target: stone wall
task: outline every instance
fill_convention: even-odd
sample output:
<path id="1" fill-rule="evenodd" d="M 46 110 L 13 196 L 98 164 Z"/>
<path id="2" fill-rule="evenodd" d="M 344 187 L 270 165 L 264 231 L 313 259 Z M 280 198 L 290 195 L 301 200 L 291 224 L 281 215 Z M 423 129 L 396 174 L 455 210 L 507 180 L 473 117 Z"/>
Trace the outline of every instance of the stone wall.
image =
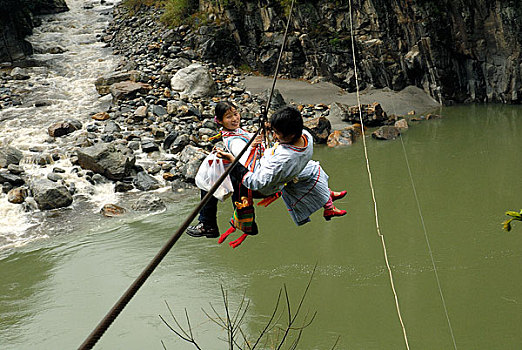
<path id="1" fill-rule="evenodd" d="M 26 36 L 31 34 L 33 28 L 39 24 L 38 19 L 34 16 L 62 12 L 68 10 L 65 0 L 0 0 L 0 62 L 11 62 L 22 59 L 32 53 L 32 48 L 29 42 L 25 41 Z"/>
<path id="2" fill-rule="evenodd" d="M 522 60 L 520 56 L 522 36 L 522 7 L 519 0 L 505 1 L 473 0 L 353 0 L 353 22 L 357 68 L 362 88 L 369 85 L 379 88 L 386 87 L 399 90 L 409 85 L 415 85 L 422 88 L 435 98 L 447 103 L 456 102 L 491 102 L 520 103 L 522 99 Z M 289 76 L 310 79 L 320 75 L 352 92 L 355 88 L 355 72 L 352 59 L 349 4 L 347 0 L 299 0 L 293 15 L 290 33 L 281 71 Z M 286 18 L 280 1 L 260 0 L 247 0 L 239 7 L 231 5 L 225 8 L 215 8 L 210 1 L 199 1 L 202 9 L 214 11 L 220 22 L 225 24 L 230 33 L 229 38 L 234 38 L 236 46 L 228 49 L 239 51 L 243 63 L 265 74 L 273 74 Z"/>

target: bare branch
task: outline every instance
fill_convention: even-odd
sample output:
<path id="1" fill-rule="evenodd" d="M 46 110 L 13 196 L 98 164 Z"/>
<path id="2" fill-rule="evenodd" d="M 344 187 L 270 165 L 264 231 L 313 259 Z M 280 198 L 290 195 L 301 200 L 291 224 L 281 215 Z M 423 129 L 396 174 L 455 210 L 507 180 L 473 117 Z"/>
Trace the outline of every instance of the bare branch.
<path id="1" fill-rule="evenodd" d="M 190 337 L 189 335 L 179 323 L 172 310 L 170 307 L 170 306 L 166 300 L 165 299 L 165 303 L 170 314 L 180 331 L 184 334 L 184 336 L 188 338 Z"/>
<path id="2" fill-rule="evenodd" d="M 334 344 L 331 349 L 332 350 L 334 350 L 338 343 L 340 339 L 340 336 L 338 336 Z"/>
<path id="3" fill-rule="evenodd" d="M 317 264 L 316 262 L 313 269 L 306 287 L 304 291 L 295 314 L 292 323 L 298 315 L 303 304 L 309 289 L 317 268 Z"/>
<path id="4" fill-rule="evenodd" d="M 253 350 L 255 349 L 261 339 L 266 333 L 275 317 L 279 308 L 280 301 L 282 292 L 282 289 L 280 289 L 279 292 L 275 306 L 272 314 L 267 324 L 260 334 L 253 346 L 252 349 Z"/>

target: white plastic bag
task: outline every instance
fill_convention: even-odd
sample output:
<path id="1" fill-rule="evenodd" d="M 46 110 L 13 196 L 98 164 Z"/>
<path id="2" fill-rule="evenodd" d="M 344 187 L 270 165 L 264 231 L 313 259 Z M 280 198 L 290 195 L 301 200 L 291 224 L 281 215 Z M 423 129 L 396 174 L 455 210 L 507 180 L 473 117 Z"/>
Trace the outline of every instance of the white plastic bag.
<path id="1" fill-rule="evenodd" d="M 217 157 L 216 153 L 211 153 L 202 161 L 195 178 L 195 182 L 198 188 L 207 191 L 216 183 L 219 178 L 225 171 L 223 160 Z M 213 195 L 222 202 L 232 195 L 233 187 L 229 176 L 228 175 L 218 188 Z"/>

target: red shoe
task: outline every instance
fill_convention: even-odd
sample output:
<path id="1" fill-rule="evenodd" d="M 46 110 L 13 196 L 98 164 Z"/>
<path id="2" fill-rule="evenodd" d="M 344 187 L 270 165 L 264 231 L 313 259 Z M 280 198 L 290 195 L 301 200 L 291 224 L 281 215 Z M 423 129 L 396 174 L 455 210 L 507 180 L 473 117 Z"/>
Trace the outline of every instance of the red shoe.
<path id="1" fill-rule="evenodd" d="M 330 193 L 332 200 L 333 201 L 344 198 L 347 194 L 347 192 L 346 190 L 339 192 L 335 192 L 330 190 Z"/>
<path id="2" fill-rule="evenodd" d="M 347 211 L 345 210 L 341 210 L 337 208 L 334 207 L 333 209 L 325 209 L 323 215 L 323 216 L 327 221 L 331 220 L 332 217 L 343 216 L 347 214 Z"/>

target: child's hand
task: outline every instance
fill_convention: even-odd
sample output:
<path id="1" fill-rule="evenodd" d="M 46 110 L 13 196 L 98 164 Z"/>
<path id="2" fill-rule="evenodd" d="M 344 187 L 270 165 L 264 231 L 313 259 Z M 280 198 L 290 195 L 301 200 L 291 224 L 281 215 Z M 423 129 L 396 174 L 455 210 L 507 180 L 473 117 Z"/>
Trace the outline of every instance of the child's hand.
<path id="1" fill-rule="evenodd" d="M 251 145 L 252 148 L 254 148 L 262 144 L 263 140 L 263 136 L 262 135 L 258 135 L 254 140 Z"/>
<path id="2" fill-rule="evenodd" d="M 218 150 L 216 153 L 216 155 L 217 157 L 230 162 L 232 163 L 235 159 L 235 158 L 232 154 L 225 152 L 221 150 Z"/>

